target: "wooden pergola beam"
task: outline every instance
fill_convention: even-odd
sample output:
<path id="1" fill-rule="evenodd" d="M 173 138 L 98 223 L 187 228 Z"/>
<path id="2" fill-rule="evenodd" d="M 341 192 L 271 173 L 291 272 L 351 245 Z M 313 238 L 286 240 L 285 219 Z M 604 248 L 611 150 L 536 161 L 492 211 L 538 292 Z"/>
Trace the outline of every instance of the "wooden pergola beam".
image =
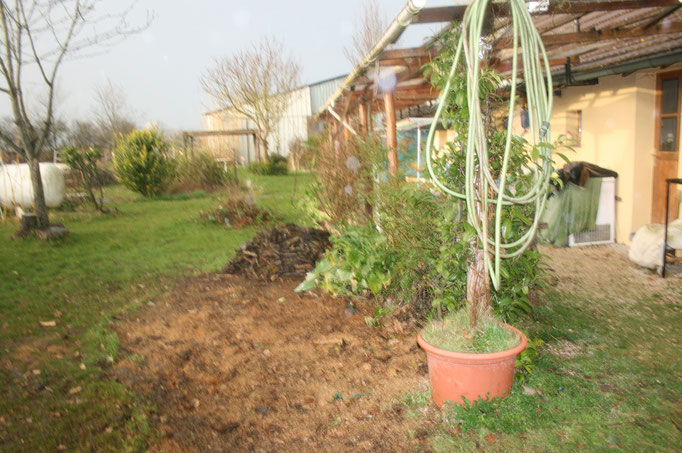
<path id="1" fill-rule="evenodd" d="M 253 129 L 234 129 L 232 130 L 226 130 L 204 131 L 183 131 L 183 135 L 189 137 L 217 136 L 228 136 L 251 135 L 257 135 L 257 130 Z"/>
<path id="2" fill-rule="evenodd" d="M 413 58 L 395 58 L 379 60 L 379 64 L 384 67 L 389 66 L 403 66 L 420 67 L 424 64 L 430 61 L 430 57 L 415 57 Z"/>
<path id="3" fill-rule="evenodd" d="M 406 93 L 395 97 L 396 102 L 401 101 L 415 101 L 424 102 L 437 99 L 439 92 L 435 92 L 432 94 L 420 94 L 416 93 L 414 94 L 410 93 Z"/>
<path id="4" fill-rule="evenodd" d="M 402 58 L 410 58 L 431 57 L 437 54 L 433 48 L 427 49 L 422 46 L 421 47 L 385 50 L 379 55 L 378 60 L 384 60 Z"/>
<path id="5" fill-rule="evenodd" d="M 427 99 L 429 98 L 421 99 L 405 100 L 401 100 L 394 98 L 394 105 L 396 110 L 402 110 L 411 107 L 422 105 L 426 103 L 436 99 Z M 372 111 L 384 111 L 384 102 L 380 97 L 372 101 Z"/>
<path id="6" fill-rule="evenodd" d="M 422 83 L 415 85 L 402 86 L 398 85 L 393 91 L 396 97 L 400 97 L 404 95 L 429 95 L 434 92 L 434 98 L 438 96 L 438 91 L 427 82 L 423 81 Z M 359 99 L 370 97 L 373 93 L 373 89 L 366 89 L 364 90 L 358 90 L 351 92 L 347 92 L 346 95 L 356 99 L 361 98 Z"/>
<path id="7" fill-rule="evenodd" d="M 537 11 L 532 14 L 536 15 L 563 14 L 577 14 L 601 11 L 613 11 L 618 10 L 657 7 L 674 6 L 679 5 L 679 0 L 627 0 L 603 2 L 571 1 L 570 2 L 553 0 L 546 11 Z M 456 20 L 461 20 L 467 7 L 465 6 L 446 6 L 440 7 L 424 8 L 412 22 L 414 24 L 418 24 L 444 22 L 450 22 Z M 496 17 L 509 16 L 510 13 L 508 4 L 504 3 L 493 3 L 491 6 L 493 13 Z"/>

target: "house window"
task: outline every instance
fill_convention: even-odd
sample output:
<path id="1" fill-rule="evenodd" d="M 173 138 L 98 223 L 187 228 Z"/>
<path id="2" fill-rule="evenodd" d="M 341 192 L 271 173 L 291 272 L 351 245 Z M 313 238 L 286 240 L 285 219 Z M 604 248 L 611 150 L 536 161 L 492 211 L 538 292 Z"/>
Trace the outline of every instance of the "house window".
<path id="1" fill-rule="evenodd" d="M 657 135 L 658 149 L 660 151 L 677 152 L 679 144 L 680 118 L 680 78 L 682 77 L 679 73 L 671 75 L 661 76 L 658 81 L 659 85 L 658 90 L 660 94 L 658 114 L 659 119 Z"/>
<path id="2" fill-rule="evenodd" d="M 566 121 L 567 129 L 566 133 L 570 146 L 581 146 L 582 130 L 582 110 L 575 110 L 573 111 L 568 111 Z"/>

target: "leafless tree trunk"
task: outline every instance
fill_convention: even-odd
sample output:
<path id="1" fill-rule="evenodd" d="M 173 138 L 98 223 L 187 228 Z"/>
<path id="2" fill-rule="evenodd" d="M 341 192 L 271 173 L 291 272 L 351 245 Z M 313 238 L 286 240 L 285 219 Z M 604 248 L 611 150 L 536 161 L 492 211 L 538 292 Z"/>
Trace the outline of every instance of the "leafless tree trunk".
<path id="1" fill-rule="evenodd" d="M 269 136 L 283 115 L 290 102 L 291 93 L 297 88 L 299 83 L 300 67 L 296 60 L 285 52 L 283 45 L 274 39 L 265 38 L 251 47 L 227 57 L 215 59 L 214 66 L 207 70 L 201 79 L 202 88 L 215 101 L 215 106 L 229 114 L 233 112 L 250 120 L 255 124 L 259 140 L 262 159 L 267 158 Z"/>
<path id="2" fill-rule="evenodd" d="M 469 317 L 470 327 L 476 328 L 479 315 L 492 309 L 491 301 L 492 297 L 491 291 L 490 278 L 486 263 L 486 252 L 482 245 L 478 245 L 479 239 L 476 235 L 473 240 L 474 242 L 474 255 L 473 260 L 469 265 L 467 271 L 467 299 L 469 302 Z M 475 164 L 477 173 L 473 183 L 475 190 L 475 197 L 477 200 L 474 207 L 477 213 L 477 218 L 481 219 L 480 227 L 482 231 L 482 238 L 488 238 L 488 223 L 490 219 L 484 216 L 483 200 L 490 197 L 489 189 L 485 183 L 485 176 L 483 168 L 479 161 Z M 485 123 L 486 131 L 491 127 L 491 118 L 488 116 Z"/>
<path id="3" fill-rule="evenodd" d="M 381 37 L 388 25 L 388 21 L 382 12 L 377 0 L 366 0 L 363 9 L 362 16 L 358 19 L 354 25 L 352 42 L 352 46 L 344 48 L 344 54 L 348 60 L 353 66 L 357 65 L 360 60 L 367 55 Z"/>
<path id="4" fill-rule="evenodd" d="M 480 312 L 487 310 L 491 307 L 491 298 L 490 281 L 487 268 L 485 264 L 484 253 L 482 249 L 476 248 L 474 252 L 474 261 L 469 265 L 467 273 L 467 299 L 470 304 L 469 322 L 471 327 L 477 326 L 477 319 Z"/>
<path id="5" fill-rule="evenodd" d="M 55 90 L 58 70 L 67 55 L 84 49 L 107 44 L 119 38 L 144 29 L 150 22 L 150 17 L 142 27 L 130 28 L 127 19 L 130 9 L 118 15 L 105 14 L 96 15 L 96 0 L 17 0 L 10 2 L 0 0 L 0 82 L 0 91 L 8 96 L 11 105 L 15 131 L 11 134 L 0 129 L 0 140 L 28 161 L 34 192 L 34 205 L 39 227 L 49 226 L 49 221 L 40 172 L 39 160 L 41 152 L 47 143 L 54 126 L 54 112 Z M 42 84 L 47 93 L 42 102 L 43 108 L 39 111 L 29 109 L 28 104 L 36 99 L 27 98 L 24 86 L 36 77 Z M 99 31 L 91 31 L 85 25 L 96 25 Z M 32 86 L 32 93 L 37 90 Z"/>

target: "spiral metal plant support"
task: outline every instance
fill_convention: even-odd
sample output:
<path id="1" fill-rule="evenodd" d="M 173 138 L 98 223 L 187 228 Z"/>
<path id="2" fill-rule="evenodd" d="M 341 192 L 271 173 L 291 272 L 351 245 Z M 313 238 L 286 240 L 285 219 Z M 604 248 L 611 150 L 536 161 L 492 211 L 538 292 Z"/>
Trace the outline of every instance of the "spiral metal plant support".
<path id="1" fill-rule="evenodd" d="M 490 0 L 474 0 L 465 11 L 454 58 L 445 87 L 440 95 L 433 123 L 430 128 L 426 145 L 426 160 L 429 173 L 436 186 L 443 191 L 466 202 L 468 221 L 475 229 L 482 246 L 485 264 L 495 288 L 499 290 L 501 259 L 515 257 L 524 252 L 533 241 L 547 197 L 552 168 L 550 137 L 550 119 L 553 101 L 552 78 L 548 58 L 539 34 L 523 0 L 509 0 L 513 31 L 512 50 L 512 69 L 506 138 L 500 174 L 497 180 L 492 176 L 479 91 L 482 47 L 481 38 L 486 11 Z M 461 68 L 466 71 L 469 120 L 466 148 L 465 180 L 464 193 L 458 192 L 446 186 L 435 174 L 432 159 L 432 151 L 435 129 L 441 116 L 456 71 Z M 523 65 L 523 78 L 525 83 L 530 123 L 531 144 L 538 152 L 538 158 L 532 162 L 533 183 L 525 193 L 513 193 L 507 188 L 508 164 L 512 140 L 512 127 L 516 102 L 516 90 L 519 79 L 519 49 Z M 529 229 L 516 240 L 509 242 L 502 241 L 502 206 L 513 204 L 535 204 L 535 214 Z"/>

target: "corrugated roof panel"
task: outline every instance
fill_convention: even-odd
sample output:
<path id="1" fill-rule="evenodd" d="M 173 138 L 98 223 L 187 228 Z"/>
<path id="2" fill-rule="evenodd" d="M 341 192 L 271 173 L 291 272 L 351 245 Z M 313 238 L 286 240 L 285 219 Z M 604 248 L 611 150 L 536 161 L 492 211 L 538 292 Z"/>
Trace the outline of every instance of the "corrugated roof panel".
<path id="1" fill-rule="evenodd" d="M 334 92 L 342 82 L 346 76 L 345 75 L 310 85 L 310 92 L 311 112 L 316 113 L 323 107 L 326 101 Z"/>

